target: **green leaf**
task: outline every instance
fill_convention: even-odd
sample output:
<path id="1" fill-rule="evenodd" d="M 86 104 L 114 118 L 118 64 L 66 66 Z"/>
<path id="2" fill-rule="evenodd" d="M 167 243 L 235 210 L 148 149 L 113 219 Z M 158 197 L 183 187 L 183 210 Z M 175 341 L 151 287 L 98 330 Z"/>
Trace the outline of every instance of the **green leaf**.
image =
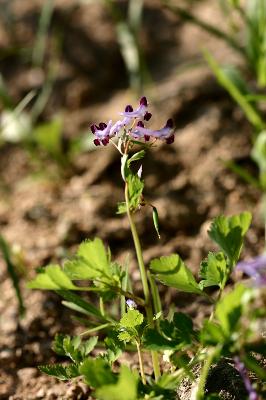
<path id="1" fill-rule="evenodd" d="M 137 332 L 123 331 L 121 331 L 118 335 L 118 339 L 121 341 L 130 342 L 134 337 L 135 335 L 136 337 Z"/>
<path id="2" fill-rule="evenodd" d="M 120 325 L 124 328 L 134 328 L 142 324 L 144 319 L 143 314 L 141 314 L 138 310 L 130 309 L 129 311 L 124 314 L 120 321 Z"/>
<path id="3" fill-rule="evenodd" d="M 129 175 L 130 175 L 130 171 L 128 161 L 128 154 L 123 154 L 122 158 L 121 159 L 121 174 L 124 181 L 126 181 Z"/>
<path id="4" fill-rule="evenodd" d="M 212 286 L 219 286 L 222 290 L 226 283 L 228 272 L 226 261 L 224 255 L 225 254 L 221 252 L 217 253 L 208 253 L 208 258 L 201 263 L 200 271 L 199 276 L 204 279 L 199 283 L 201 288 Z"/>
<path id="5" fill-rule="evenodd" d="M 92 337 L 81 344 L 80 350 L 84 357 L 91 353 L 96 346 L 98 341 L 98 337 L 96 336 L 94 336 Z"/>
<path id="6" fill-rule="evenodd" d="M 112 371 L 108 363 L 104 359 L 100 358 L 95 359 L 91 358 L 87 358 L 81 365 L 79 368 L 79 372 L 83 375 L 86 383 L 90 386 L 94 388 L 98 388 L 104 385 L 115 384 L 117 380 L 116 376 Z"/>
<path id="7" fill-rule="evenodd" d="M 222 330 L 227 337 L 231 335 L 235 330 L 241 315 L 244 303 L 243 301 L 245 293 L 249 291 L 244 285 L 240 284 L 234 288 L 234 290 L 220 299 L 216 307 L 215 314 L 216 319 L 220 322 Z"/>
<path id="8" fill-rule="evenodd" d="M 80 288 L 74 285 L 66 274 L 62 270 L 59 265 L 48 265 L 43 271 L 36 276 L 36 278 L 31 281 L 27 284 L 28 288 L 34 289 L 53 290 L 67 289 L 72 290 L 79 290 Z"/>
<path id="9" fill-rule="evenodd" d="M 156 208 L 156 207 L 153 206 L 152 209 L 153 207 L 153 221 L 155 229 L 157 233 L 159 239 L 160 239 L 159 226 L 159 219 L 158 212 Z"/>
<path id="10" fill-rule="evenodd" d="M 158 351 L 171 350 L 178 349 L 180 343 L 177 343 L 177 341 L 170 339 L 172 338 L 167 338 L 161 334 L 155 329 L 150 328 L 145 330 L 144 335 L 142 339 L 142 344 L 145 349 L 153 351 Z"/>
<path id="11" fill-rule="evenodd" d="M 66 335 L 63 339 L 63 348 L 65 352 L 65 355 L 71 358 L 75 363 L 79 363 L 81 362 L 83 358 L 80 351 L 79 352 L 78 348 L 81 340 L 80 337 L 75 337 L 71 338 L 70 336 Z"/>
<path id="12" fill-rule="evenodd" d="M 176 312 L 175 314 L 174 312 L 173 321 L 174 327 L 186 338 L 194 334 L 193 327 L 193 322 L 191 318 L 187 315 L 181 312 Z"/>
<path id="13" fill-rule="evenodd" d="M 161 388 L 167 390 L 176 390 L 182 378 L 182 374 L 181 376 L 177 376 L 173 374 L 169 373 L 163 373 L 160 377 L 156 384 Z"/>
<path id="14" fill-rule="evenodd" d="M 264 190 L 266 189 L 266 132 L 265 130 L 261 132 L 260 132 L 257 137 L 254 144 L 251 154 L 251 156 L 255 162 L 256 162 L 259 167 L 260 171 L 260 181 L 261 185 Z"/>
<path id="15" fill-rule="evenodd" d="M 220 325 L 211 321 L 205 320 L 203 326 L 203 327 L 200 333 L 200 340 L 203 345 L 216 345 L 225 341 L 225 337 L 223 331 L 220 326 Z"/>
<path id="16" fill-rule="evenodd" d="M 122 214 L 127 212 L 127 210 L 126 203 L 124 202 L 119 202 L 117 205 L 117 212 L 115 213 L 120 214 Z"/>
<path id="17" fill-rule="evenodd" d="M 60 355 L 67 356 L 71 358 L 74 362 L 78 364 L 83 361 L 83 360 L 95 347 L 98 340 L 98 336 L 94 336 L 87 340 L 82 342 L 80 336 L 75 336 L 71 338 L 69 335 L 57 334 L 53 342 L 52 348 L 54 352 Z"/>
<path id="18" fill-rule="evenodd" d="M 46 374 L 57 378 L 61 380 L 69 380 L 76 377 L 80 376 L 77 365 L 73 364 L 66 366 L 59 364 L 53 364 L 55 365 L 50 365 L 38 366 L 38 368 L 41 372 L 46 373 Z"/>
<path id="19" fill-rule="evenodd" d="M 52 344 L 52 350 L 57 354 L 62 355 L 60 356 L 65 356 L 66 354 L 63 345 L 63 341 L 66 336 L 67 335 L 62 334 L 58 333 L 60 334 L 56 334 Z"/>
<path id="20" fill-rule="evenodd" d="M 174 254 L 169 256 L 164 256 L 159 259 L 153 259 L 150 264 L 150 267 L 153 273 L 159 281 L 168 286 L 173 287 L 181 291 L 201 294 L 202 292 L 193 275 L 191 271 L 187 267 L 178 255 Z"/>
<path id="21" fill-rule="evenodd" d="M 128 165 L 130 165 L 130 163 L 141 159 L 145 156 L 145 150 L 140 150 L 140 151 L 136 153 L 129 159 L 128 160 Z"/>
<path id="22" fill-rule="evenodd" d="M 3 237 L 3 236 L 0 235 L 0 249 L 2 252 L 4 261 L 5 261 L 7 268 L 8 273 L 11 279 L 16 295 L 19 305 L 19 310 L 20 316 L 23 316 L 25 312 L 25 308 L 20 288 L 19 280 L 19 276 L 16 270 L 16 265 L 12 262 L 12 258 L 11 251 L 8 244 Z M 1 84 L 1 78 L 0 80 L 0 86 Z"/>
<path id="23" fill-rule="evenodd" d="M 160 333 L 155 329 L 146 329 L 144 333 L 143 342 L 143 346 L 148 349 L 158 351 L 176 349 L 184 349 L 188 345 L 190 345 L 196 334 L 193 328 L 193 323 L 190 317 L 189 317 L 183 313 L 179 312 L 174 314 L 172 322 L 166 319 L 160 321 Z"/>
<path id="24" fill-rule="evenodd" d="M 83 298 L 78 295 L 72 292 L 65 290 L 61 290 L 56 292 L 66 300 L 71 303 L 75 304 L 78 308 L 82 309 L 86 313 L 95 317 L 103 321 L 107 321 L 107 320 L 96 307 L 87 301 L 86 302 Z"/>
<path id="25" fill-rule="evenodd" d="M 110 257 L 105 248 L 103 242 L 98 237 L 93 240 L 87 240 L 81 243 L 78 249 L 77 253 L 77 257 L 73 260 L 67 261 L 64 265 L 64 271 L 70 279 L 75 280 L 92 280 L 98 278 L 107 277 L 111 277 L 110 266 Z"/>
<path id="26" fill-rule="evenodd" d="M 109 385 L 105 385 L 100 388 L 96 390 L 96 395 L 97 399 L 102 400 L 137 400 L 138 396 L 137 395 L 138 375 L 134 373 L 126 366 L 122 365 L 117 383 Z"/>
<path id="27" fill-rule="evenodd" d="M 246 99 L 245 95 L 238 86 L 229 74 L 224 71 L 217 62 L 214 58 L 209 52 L 205 50 L 204 52 L 204 56 L 209 65 L 217 79 L 220 85 L 224 87 L 228 92 L 233 99 L 237 102 L 245 114 L 250 123 L 258 130 L 260 131 L 265 128 L 265 124 L 256 108 L 250 104 L 248 100 Z"/>
<path id="28" fill-rule="evenodd" d="M 231 265 L 234 266 L 239 258 L 243 243 L 243 238 L 249 227 L 251 222 L 252 217 L 249 212 L 244 212 L 240 214 L 230 217 L 220 216 L 216 218 L 211 225 L 210 229 L 208 233 L 212 240 L 213 240 L 217 243 L 227 256 Z"/>
<path id="29" fill-rule="evenodd" d="M 104 342 L 107 353 L 106 352 L 105 359 L 110 363 L 112 363 L 118 359 L 122 353 L 125 347 L 124 343 L 120 342 L 124 340 L 124 339 L 119 340 L 117 336 L 117 332 L 113 331 L 109 332 L 108 333 L 108 337 L 105 338 Z"/>

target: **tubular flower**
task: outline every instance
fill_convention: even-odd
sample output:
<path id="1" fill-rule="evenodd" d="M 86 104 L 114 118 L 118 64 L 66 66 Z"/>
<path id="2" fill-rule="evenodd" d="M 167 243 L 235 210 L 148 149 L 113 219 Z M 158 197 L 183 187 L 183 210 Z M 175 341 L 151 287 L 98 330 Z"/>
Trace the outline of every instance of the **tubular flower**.
<path id="1" fill-rule="evenodd" d="M 147 111 L 148 107 L 148 104 L 147 99 L 145 96 L 140 99 L 139 106 L 135 111 L 131 105 L 127 105 L 124 112 L 120 114 L 123 116 L 132 119 L 132 118 L 136 118 L 143 119 L 147 121 L 151 118 L 152 114 L 151 113 Z"/>
<path id="2" fill-rule="evenodd" d="M 108 124 L 103 123 L 102 121 L 99 125 L 100 126 L 94 125 L 96 124 L 91 125 L 91 130 L 94 135 L 95 135 L 94 143 L 97 147 L 98 146 L 102 143 L 105 147 L 109 142 L 109 140 L 112 135 L 113 137 L 113 134 L 111 132 L 112 125 L 112 121 L 110 120 L 108 123 Z"/>
<path id="3" fill-rule="evenodd" d="M 163 140 L 168 144 L 170 144 L 174 142 L 173 127 L 173 120 L 169 119 L 163 128 L 159 130 L 153 130 L 145 128 L 142 122 L 141 121 L 137 124 L 137 128 L 132 132 L 132 136 L 136 139 L 139 139 L 144 138 L 146 142 L 147 141 L 151 138 L 150 137 L 158 139 Z"/>
<path id="4" fill-rule="evenodd" d="M 236 269 L 241 271 L 252 278 L 255 286 L 259 287 L 266 286 L 266 254 L 263 254 L 249 261 L 239 262 L 236 268 Z"/>

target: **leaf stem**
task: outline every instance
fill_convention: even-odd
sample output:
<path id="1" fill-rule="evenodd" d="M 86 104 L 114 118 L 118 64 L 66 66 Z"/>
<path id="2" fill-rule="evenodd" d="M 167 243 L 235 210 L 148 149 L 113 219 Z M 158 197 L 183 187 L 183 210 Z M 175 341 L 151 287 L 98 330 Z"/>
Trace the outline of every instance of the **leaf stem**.
<path id="1" fill-rule="evenodd" d="M 93 328 L 91 328 L 79 334 L 81 335 L 78 336 L 83 336 L 91 333 L 96 332 L 100 330 L 104 329 L 112 325 L 113 324 L 108 323 L 104 323 L 106 324 L 99 325 Z"/>
<path id="2" fill-rule="evenodd" d="M 162 312 L 162 308 L 161 301 L 157 285 L 156 284 L 154 278 L 150 273 L 148 270 L 148 278 L 150 283 L 151 293 L 152 296 L 155 313 L 157 314 Z"/>
<path id="3" fill-rule="evenodd" d="M 147 274 L 144 263 L 142 251 L 140 242 L 136 227 L 130 210 L 129 201 L 128 185 L 125 181 L 125 198 L 127 210 L 127 214 L 130 225 L 132 235 L 136 252 L 140 273 L 142 282 L 145 301 L 145 308 L 148 322 L 151 327 L 154 326 L 152 305 L 150 299 L 150 292 L 148 283 Z M 155 380 L 157 381 L 160 376 L 160 369 L 158 355 L 157 351 L 151 351 Z"/>
<path id="4" fill-rule="evenodd" d="M 139 342 L 136 339 L 136 344 L 138 355 L 140 371 L 141 376 L 142 380 L 142 382 L 145 386 L 146 382 L 146 379 L 144 371 L 142 355 Z"/>
<path id="5" fill-rule="evenodd" d="M 196 400 L 204 400 L 205 396 L 205 389 L 207 377 L 211 366 L 215 358 L 220 351 L 220 347 L 215 347 L 213 348 L 209 348 L 209 350 L 207 350 L 207 358 L 205 359 L 203 367 L 200 376 L 197 393 L 196 396 Z"/>

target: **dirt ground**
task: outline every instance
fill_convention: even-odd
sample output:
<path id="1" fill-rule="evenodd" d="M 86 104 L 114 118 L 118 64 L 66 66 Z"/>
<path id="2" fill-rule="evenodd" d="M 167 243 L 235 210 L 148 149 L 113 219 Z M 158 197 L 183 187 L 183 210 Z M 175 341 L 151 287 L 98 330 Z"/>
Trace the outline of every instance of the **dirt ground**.
<path id="1" fill-rule="evenodd" d="M 207 232 L 211 219 L 222 213 L 228 215 L 246 210 L 253 212 L 253 223 L 248 233 L 243 256 L 253 256 L 263 249 L 263 228 L 260 215 L 259 192 L 244 182 L 225 167 L 225 161 L 234 160 L 255 173 L 256 168 L 249 159 L 251 130 L 242 114 L 225 92 L 221 90 L 204 63 L 180 71 L 180 67 L 187 63 L 195 64 L 201 57 L 201 49 L 204 45 L 221 61 L 238 61 L 226 46 L 195 27 L 184 23 L 160 6 L 160 1 L 145 1 L 143 26 L 141 30 L 141 42 L 153 83 L 143 93 L 148 97 L 153 115 L 152 126 L 156 127 L 172 116 L 176 127 L 176 141 L 170 146 L 158 143 L 147 155 L 143 164 L 143 175 L 145 179 L 145 196 L 159 209 L 161 240 L 156 239 L 149 210 L 144 209 L 136 215 L 139 230 L 143 245 L 145 262 L 157 256 L 178 252 L 192 270 L 196 271 L 200 261 L 214 246 L 208 237 Z M 25 317 L 19 321 L 16 297 L 4 263 L 0 260 L 1 299 L 0 304 L 1 321 L 0 346 L 0 399 L 20 400 L 87 399 L 89 395 L 88 388 L 80 382 L 65 384 L 39 373 L 36 367 L 41 364 L 56 362 L 56 357 L 50 349 L 52 337 L 58 332 L 75 333 L 81 329 L 62 305 L 56 294 L 27 290 L 24 282 L 35 274 L 35 268 L 52 261 L 60 261 L 73 252 L 82 239 L 98 236 L 108 243 L 114 256 L 121 260 L 130 253 L 133 279 L 137 282 L 139 278 L 135 265 L 131 236 L 126 218 L 115 214 L 117 201 L 123 201 L 123 186 L 120 176 L 120 157 L 113 147 L 95 148 L 76 156 L 68 170 L 64 171 L 51 162 L 36 166 L 27 150 L 19 145 L 4 144 L 0 149 L 0 231 L 7 241 L 22 252 L 26 269 L 26 278 L 21 282 L 26 311 Z M 116 40 L 114 25 L 106 9 L 99 3 L 89 3 L 73 0 L 57 0 L 53 20 L 49 48 L 55 47 L 55 27 L 63 33 L 59 65 L 60 71 L 53 93 L 41 118 L 46 121 L 57 112 L 63 117 L 66 142 L 94 122 L 115 118 L 125 105 L 136 101 L 128 88 L 127 75 Z M 31 46 L 35 34 L 41 1 L 24 2 L 17 0 L 12 2 L 13 26 L 9 28 L 3 18 L 0 22 L 0 48 L 4 49 L 14 45 Z M 27 92 L 44 84 L 41 71 L 22 62 L 18 55 L 11 52 L 0 60 L 1 72 L 12 96 L 19 101 Z M 176 305 L 176 310 L 185 310 L 200 321 L 209 309 L 200 299 L 170 290 L 164 293 L 166 309 L 171 301 Z M 222 25 L 221 17 L 211 1 L 195 2 L 194 12 Z"/>

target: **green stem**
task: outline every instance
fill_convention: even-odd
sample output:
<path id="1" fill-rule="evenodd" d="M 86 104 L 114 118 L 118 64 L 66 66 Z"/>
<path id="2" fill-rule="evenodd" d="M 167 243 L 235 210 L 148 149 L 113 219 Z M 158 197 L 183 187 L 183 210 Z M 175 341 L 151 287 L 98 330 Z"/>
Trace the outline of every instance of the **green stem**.
<path id="1" fill-rule="evenodd" d="M 151 293 L 152 296 L 155 313 L 157 314 L 162 312 L 162 308 L 161 301 L 159 293 L 158 288 L 153 277 L 148 270 L 148 278 L 150 283 Z"/>
<path id="2" fill-rule="evenodd" d="M 80 334 L 79 336 L 83 336 L 91 333 L 96 332 L 100 330 L 104 329 L 112 325 L 113 324 L 108 323 L 104 323 L 106 324 L 99 325 L 95 327 L 85 331 Z"/>
<path id="3" fill-rule="evenodd" d="M 140 345 L 137 340 L 136 343 L 138 355 L 140 370 L 140 372 L 143 384 L 145 385 L 146 383 L 146 378 L 144 372 L 143 362 L 142 355 L 140 347 Z"/>
<path id="4" fill-rule="evenodd" d="M 129 201 L 128 185 L 125 181 L 125 197 L 128 217 L 132 234 L 133 239 L 137 257 L 142 282 L 145 301 L 145 307 L 148 323 L 152 327 L 154 326 L 152 305 L 150 299 L 150 292 L 148 283 L 147 274 L 144 263 L 141 246 L 139 238 L 135 224 L 130 210 Z M 160 370 L 158 354 L 156 351 L 151 351 L 155 380 L 157 381 L 160 376 Z"/>
<path id="5" fill-rule="evenodd" d="M 104 302 L 102 297 L 101 296 L 99 301 L 100 311 L 103 317 L 105 317 L 105 315 Z"/>
<path id="6" fill-rule="evenodd" d="M 198 388 L 196 396 L 196 400 L 204 400 L 205 396 L 205 389 L 207 377 L 211 366 L 215 358 L 220 350 L 221 349 L 216 347 L 208 350 L 207 355 L 207 357 L 205 361 L 200 375 L 200 379 L 198 384 Z"/>

